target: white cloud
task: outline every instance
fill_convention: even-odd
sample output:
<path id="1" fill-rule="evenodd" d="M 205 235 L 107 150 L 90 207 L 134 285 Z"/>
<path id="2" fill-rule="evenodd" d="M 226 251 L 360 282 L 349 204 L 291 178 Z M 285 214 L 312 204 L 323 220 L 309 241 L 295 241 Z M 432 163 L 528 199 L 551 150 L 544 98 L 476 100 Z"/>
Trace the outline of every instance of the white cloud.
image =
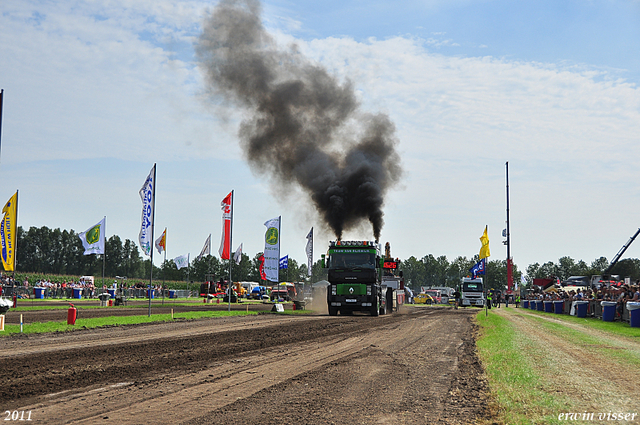
<path id="1" fill-rule="evenodd" d="M 500 258 L 499 235 L 504 225 L 504 162 L 510 160 L 512 177 L 512 229 L 515 260 L 522 269 L 530 262 L 556 260 L 562 254 L 589 261 L 601 255 L 611 257 L 638 225 L 634 211 L 640 209 L 637 184 L 640 174 L 635 159 L 640 157 L 640 93 L 635 83 L 619 79 L 616 70 L 562 64 L 546 64 L 496 58 L 448 56 L 431 52 L 435 46 L 456 45 L 452 40 L 416 38 L 409 36 L 359 42 L 345 36 L 301 41 L 276 30 L 276 39 L 283 44 L 295 41 L 302 52 L 325 66 L 340 79 L 351 78 L 366 111 L 389 113 L 396 125 L 407 178 L 387 197 L 384 236 L 394 244 L 394 255 L 473 255 L 479 247 L 478 238 L 485 224 L 489 224 L 493 255 Z M 192 45 L 209 2 L 140 0 L 136 2 L 107 0 L 100 2 L 14 2 L 2 5 L 0 56 L 4 62 L 0 70 L 5 96 L 3 140 L 3 174 L 9 159 L 12 175 L 2 174 L 11 187 L 29 187 L 25 198 L 30 211 L 20 215 L 29 225 L 74 228 L 90 225 L 105 212 L 73 210 L 82 226 L 69 224 L 64 203 L 56 204 L 56 198 L 76 199 L 98 183 L 109 185 L 103 199 L 110 204 L 110 226 L 125 238 L 135 239 L 138 216 L 137 191 L 153 161 L 176 164 L 171 174 L 158 177 L 177 179 L 186 188 L 198 186 L 199 179 L 215 180 L 215 185 L 202 184 L 208 199 L 204 203 L 200 194 L 183 195 L 180 187 L 171 187 L 171 195 L 180 196 L 183 204 L 175 206 L 166 199 L 164 217 L 185 222 L 205 235 L 189 233 L 183 241 L 172 240 L 174 253 L 195 251 L 187 246 L 196 238 L 199 249 L 206 234 L 218 231 L 219 221 L 207 214 L 228 191 L 226 180 L 235 182 L 238 198 L 249 209 L 264 205 L 259 217 L 238 211 L 238 237 L 250 251 L 260 249 L 261 222 L 281 212 L 264 183 L 251 176 L 249 167 L 237 165 L 241 154 L 234 135 L 243 112 L 205 99 L 201 77 L 193 61 Z M 31 173 L 37 172 L 38 162 L 80 160 L 56 177 L 54 167 L 41 168 L 57 186 L 68 185 L 62 190 L 54 191 L 35 176 L 20 176 L 19 162 Z M 79 187 L 72 183 L 87 172 L 77 165 L 94 158 L 112 158 Z M 304 235 L 311 224 L 306 215 L 287 210 L 287 219 L 302 234 L 299 252 L 304 252 Z M 135 209 L 122 228 L 113 222 L 122 209 L 118 194 L 127 192 L 125 207 Z M 273 17 L 270 22 L 286 31 L 299 28 L 299 20 Z M 107 170 L 115 163 L 127 161 L 126 168 L 146 164 L 138 170 Z M 214 166 L 210 170 L 200 161 L 209 159 Z M 49 211 L 37 207 L 45 199 Z M 627 253 L 640 258 L 640 250 Z M 186 227 L 173 235 L 188 232 Z"/>

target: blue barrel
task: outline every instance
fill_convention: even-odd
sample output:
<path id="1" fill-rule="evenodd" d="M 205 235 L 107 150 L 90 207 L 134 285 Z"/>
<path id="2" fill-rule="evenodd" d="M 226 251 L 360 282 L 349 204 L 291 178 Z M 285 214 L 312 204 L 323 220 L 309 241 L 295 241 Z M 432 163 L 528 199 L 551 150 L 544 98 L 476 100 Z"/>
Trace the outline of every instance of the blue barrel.
<path id="1" fill-rule="evenodd" d="M 587 314 L 587 312 L 588 302 L 577 302 L 576 305 L 576 313 L 577 317 L 582 318 L 586 318 Z"/>
<path id="2" fill-rule="evenodd" d="M 154 299 L 154 294 L 155 290 L 147 290 L 147 298 L 149 298 L 149 295 L 151 299 Z"/>
<path id="3" fill-rule="evenodd" d="M 554 307 L 554 313 L 557 314 L 561 314 L 563 313 L 564 305 L 564 301 L 560 300 L 555 300 L 557 301 L 553 301 Z"/>
<path id="4" fill-rule="evenodd" d="M 176 294 L 176 290 L 169 290 L 169 298 L 174 299 L 172 298 L 177 298 Z"/>
<path id="5" fill-rule="evenodd" d="M 82 288 L 73 288 L 73 298 L 76 299 L 81 299 L 82 297 Z"/>
<path id="6" fill-rule="evenodd" d="M 630 316 L 630 326 L 633 327 L 640 327 L 640 309 L 629 310 Z"/>
<path id="7" fill-rule="evenodd" d="M 615 320 L 616 302 L 604 301 L 602 301 L 601 304 L 603 309 L 602 316 L 602 320 L 605 321 L 612 322 Z"/>
<path id="8" fill-rule="evenodd" d="M 553 305 L 552 301 L 544 301 L 544 311 L 548 313 L 552 313 L 553 311 Z"/>
<path id="9" fill-rule="evenodd" d="M 523 303 L 523 308 L 529 308 L 529 300 L 524 300 Z"/>
<path id="10" fill-rule="evenodd" d="M 34 290 L 34 294 L 36 299 L 44 299 L 45 288 L 41 287 L 35 287 Z"/>
<path id="11" fill-rule="evenodd" d="M 544 308 L 543 301 L 536 301 L 536 310 L 539 311 L 543 311 Z"/>
<path id="12" fill-rule="evenodd" d="M 110 298 L 115 298 L 116 294 L 116 289 L 108 289 L 108 292 L 110 296 Z"/>

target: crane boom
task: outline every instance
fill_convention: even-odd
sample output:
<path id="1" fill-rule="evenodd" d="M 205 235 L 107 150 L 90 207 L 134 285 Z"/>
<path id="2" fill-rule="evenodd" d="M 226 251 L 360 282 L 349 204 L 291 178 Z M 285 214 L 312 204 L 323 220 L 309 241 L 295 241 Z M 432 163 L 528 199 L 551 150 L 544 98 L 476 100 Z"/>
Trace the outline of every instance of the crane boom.
<path id="1" fill-rule="evenodd" d="M 607 268 L 603 273 L 603 274 L 607 275 L 619 260 L 627 249 L 640 233 L 640 227 L 636 232 L 629 240 L 619 251 L 611 262 Z"/>

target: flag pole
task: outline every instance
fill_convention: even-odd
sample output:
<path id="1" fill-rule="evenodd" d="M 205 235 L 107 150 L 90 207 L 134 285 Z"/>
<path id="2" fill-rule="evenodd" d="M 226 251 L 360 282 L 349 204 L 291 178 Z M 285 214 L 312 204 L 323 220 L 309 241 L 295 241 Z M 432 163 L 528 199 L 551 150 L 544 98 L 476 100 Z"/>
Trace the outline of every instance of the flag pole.
<path id="1" fill-rule="evenodd" d="M 485 270 L 485 278 L 487 287 L 487 291 L 489 290 L 488 287 L 488 282 L 489 284 L 488 277 L 488 273 L 486 259 L 487 257 L 484 258 L 485 262 L 485 266 L 484 264 Z M 487 317 L 488 313 L 488 307 L 486 307 L 485 312 L 485 317 Z M 488 237 L 488 225 L 486 225 L 486 229 L 487 235 Z M 493 302 L 493 295 L 491 301 Z M 484 303 L 487 304 L 487 302 Z"/>
<path id="2" fill-rule="evenodd" d="M 228 296 L 228 312 L 230 312 L 231 296 L 232 292 L 231 288 L 232 282 L 232 257 L 231 253 L 232 243 L 233 216 L 233 209 L 234 193 L 234 189 L 231 192 L 231 213 L 230 224 L 229 247 L 229 273 Z"/>
<path id="3" fill-rule="evenodd" d="M 155 200 L 156 178 L 156 163 L 154 163 L 153 172 L 152 202 L 153 204 L 152 210 L 151 229 L 151 237 L 150 239 L 153 243 L 154 239 L 154 232 L 155 210 Z M 151 315 L 152 278 L 153 274 L 153 253 L 154 249 L 151 246 L 150 261 L 150 279 L 148 293 L 148 317 L 152 316 Z"/>
<path id="4" fill-rule="evenodd" d="M 2 121 L 3 103 L 4 93 L 4 89 L 0 89 L 0 149 L 1 151 L 1 146 L 2 128 Z"/>
<path id="5" fill-rule="evenodd" d="M 166 253 L 166 247 L 164 247 L 164 260 L 162 266 L 162 275 L 163 279 L 162 288 L 163 299 L 162 300 L 162 305 L 164 305 L 164 300 L 165 296 L 164 292 L 165 292 L 165 273 Z M 165 244 L 166 246 L 166 241 Z"/>
<path id="6" fill-rule="evenodd" d="M 103 229 L 103 234 L 105 239 L 105 243 L 103 255 L 103 259 L 102 278 L 102 283 L 104 287 L 105 276 L 105 272 L 106 254 L 106 216 L 104 216 L 105 225 L 105 229 Z"/>
<path id="7" fill-rule="evenodd" d="M 512 292 L 513 280 L 512 263 L 511 259 L 510 238 L 510 219 L 509 215 L 510 211 L 509 200 L 509 173 L 508 160 L 505 165 L 506 165 L 506 208 L 507 218 L 506 222 L 507 262 L 507 296 Z"/>
<path id="8" fill-rule="evenodd" d="M 17 231 L 18 225 L 17 227 L 18 219 L 18 200 L 19 196 L 18 195 L 19 191 L 17 188 L 16 193 L 16 200 L 15 227 L 15 235 L 16 235 L 14 247 L 13 267 L 13 271 L 12 278 L 14 281 L 14 289 L 15 287 L 15 273 L 17 258 L 17 244 L 18 240 L 17 235 Z"/>
<path id="9" fill-rule="evenodd" d="M 278 219 L 278 256 L 277 254 L 278 262 L 277 274 L 278 274 L 276 285 L 277 285 L 276 288 L 279 289 L 279 283 L 280 285 L 279 278 L 280 280 L 279 273 L 279 262 L 281 254 L 281 240 L 282 242 L 281 233 L 281 216 L 279 216 Z"/>

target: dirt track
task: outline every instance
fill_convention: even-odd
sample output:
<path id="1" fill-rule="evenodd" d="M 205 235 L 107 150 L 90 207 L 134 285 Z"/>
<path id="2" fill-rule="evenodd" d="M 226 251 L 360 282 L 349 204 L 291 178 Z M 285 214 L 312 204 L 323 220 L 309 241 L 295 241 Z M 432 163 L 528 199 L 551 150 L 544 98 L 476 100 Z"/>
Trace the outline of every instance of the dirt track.
<path id="1" fill-rule="evenodd" d="M 477 311 L 407 307 L 404 314 L 387 315 L 376 318 L 365 316 L 290 316 L 266 315 L 87 330 L 52 335 L 20 336 L 0 339 L 0 356 L 3 366 L 0 372 L 0 409 L 5 410 L 32 410 L 32 420 L 49 423 L 99 423 L 284 424 L 471 423 L 486 416 L 485 410 L 487 389 L 482 368 L 475 353 L 473 315 Z"/>

